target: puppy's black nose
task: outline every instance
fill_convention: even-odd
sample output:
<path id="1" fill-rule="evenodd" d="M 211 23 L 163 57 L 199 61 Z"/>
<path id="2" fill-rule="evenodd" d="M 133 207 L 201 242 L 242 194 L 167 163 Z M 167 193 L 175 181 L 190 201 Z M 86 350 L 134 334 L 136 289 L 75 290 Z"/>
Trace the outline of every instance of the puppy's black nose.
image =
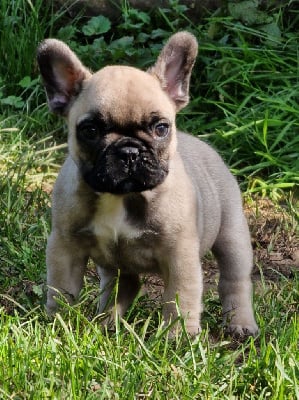
<path id="1" fill-rule="evenodd" d="M 137 147 L 131 146 L 122 146 L 124 147 L 120 147 L 118 150 L 119 157 L 127 163 L 134 163 L 136 160 L 139 154 L 139 150 Z"/>

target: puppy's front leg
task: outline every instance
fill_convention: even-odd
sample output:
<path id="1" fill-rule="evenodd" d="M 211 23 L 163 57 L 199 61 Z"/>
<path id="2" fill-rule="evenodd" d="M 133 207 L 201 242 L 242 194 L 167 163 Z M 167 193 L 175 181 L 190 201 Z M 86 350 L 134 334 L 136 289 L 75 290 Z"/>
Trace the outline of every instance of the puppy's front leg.
<path id="1" fill-rule="evenodd" d="M 47 283 L 48 287 L 46 308 L 48 313 L 52 314 L 56 311 L 58 306 L 55 297 L 59 297 L 60 293 L 72 305 L 78 296 L 83 284 L 83 278 L 88 257 L 85 254 L 78 245 L 77 240 L 74 244 L 70 238 L 66 239 L 57 232 L 53 231 L 48 239 L 46 256 L 47 262 Z"/>
<path id="2" fill-rule="evenodd" d="M 140 288 L 140 283 L 138 275 L 130 274 L 122 274 L 116 275 L 115 271 L 110 271 L 99 266 L 97 266 L 97 270 L 100 277 L 100 299 L 98 311 L 100 313 L 107 312 L 107 318 L 103 321 L 106 326 L 114 323 L 116 316 L 116 312 L 122 318 L 136 296 Z"/>
<path id="3" fill-rule="evenodd" d="M 176 297 L 178 297 L 178 303 L 180 311 L 185 321 L 187 332 L 192 336 L 197 334 L 201 331 L 200 322 L 200 317 L 202 310 L 202 293 L 203 289 L 201 264 L 200 263 L 198 246 L 194 243 L 194 239 L 180 244 L 180 249 L 171 258 L 169 265 L 164 276 L 165 289 L 163 298 L 164 302 L 163 311 L 163 318 L 167 323 L 177 317 Z M 173 330 L 176 331 L 176 325 Z"/>

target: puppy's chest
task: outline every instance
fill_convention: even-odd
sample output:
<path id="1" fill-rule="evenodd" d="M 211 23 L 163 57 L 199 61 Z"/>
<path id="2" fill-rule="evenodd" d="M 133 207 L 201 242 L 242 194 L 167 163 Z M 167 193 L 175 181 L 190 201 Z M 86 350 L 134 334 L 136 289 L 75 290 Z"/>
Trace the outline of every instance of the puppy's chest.
<path id="1" fill-rule="evenodd" d="M 146 226 L 144 213 L 137 210 L 141 205 L 133 202 L 129 207 L 121 198 L 115 198 L 115 196 L 107 196 L 99 205 L 91 224 L 90 229 L 96 238 L 96 245 L 92 252 L 92 257 L 101 267 L 109 267 L 139 270 L 156 270 L 154 250 L 151 239 L 158 234 Z M 129 208 L 135 206 L 134 212 Z"/>
<path id="2" fill-rule="evenodd" d="M 121 237 L 130 240 L 139 238 L 142 234 L 142 230 L 135 226 L 129 222 L 127 212 L 122 204 L 117 204 L 114 202 L 110 204 L 104 204 L 99 207 L 95 214 L 92 222 L 90 227 L 95 236 L 97 237 L 100 242 L 113 242 L 117 243 Z"/>

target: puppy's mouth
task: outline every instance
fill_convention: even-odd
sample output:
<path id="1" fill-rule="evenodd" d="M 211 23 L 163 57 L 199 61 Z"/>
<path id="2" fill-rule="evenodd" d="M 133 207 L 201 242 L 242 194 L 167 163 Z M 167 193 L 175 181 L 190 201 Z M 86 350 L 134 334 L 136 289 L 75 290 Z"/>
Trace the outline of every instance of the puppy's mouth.
<path id="1" fill-rule="evenodd" d="M 120 140 L 119 142 L 110 144 L 104 151 L 99 154 L 94 164 L 89 166 L 85 165 L 82 169 L 84 179 L 93 190 L 97 192 L 107 192 L 115 194 L 124 194 L 132 192 L 140 192 L 154 188 L 163 182 L 168 173 L 168 164 L 166 160 L 161 160 L 153 149 L 147 147 L 137 140 L 132 139 L 130 140 Z"/>

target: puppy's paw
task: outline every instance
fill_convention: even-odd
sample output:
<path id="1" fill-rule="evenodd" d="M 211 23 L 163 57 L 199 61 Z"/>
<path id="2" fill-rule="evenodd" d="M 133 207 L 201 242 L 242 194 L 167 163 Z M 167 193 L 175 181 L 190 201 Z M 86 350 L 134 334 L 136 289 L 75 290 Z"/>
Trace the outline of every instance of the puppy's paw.
<path id="1" fill-rule="evenodd" d="M 100 312 L 97 313 L 97 320 L 103 329 L 108 331 L 113 332 L 116 330 L 116 325 L 119 324 L 120 318 L 121 318 L 114 307 L 112 308 L 108 308 L 107 310 Z"/>
<path id="2" fill-rule="evenodd" d="M 47 314 L 49 317 L 53 317 L 55 315 L 59 308 L 57 302 L 53 299 L 55 298 L 49 298 L 45 306 L 45 310 Z"/>
<path id="3" fill-rule="evenodd" d="M 200 325 L 196 324 L 198 325 L 186 325 L 186 330 L 189 335 L 189 336 L 193 338 L 197 336 L 201 333 L 201 329 Z"/>
<path id="4" fill-rule="evenodd" d="M 169 329 L 169 338 L 172 339 L 178 338 L 182 333 L 185 330 L 189 337 L 194 338 L 200 334 L 201 333 L 201 329 L 200 325 L 190 325 L 186 324 L 184 328 L 181 323 L 178 321 L 172 325 Z"/>
<path id="5" fill-rule="evenodd" d="M 254 323 L 242 324 L 233 323 L 228 325 L 226 329 L 226 333 L 234 337 L 241 338 L 245 338 L 249 336 L 251 336 L 255 337 L 258 335 L 259 331 L 258 327 L 255 322 Z"/>

